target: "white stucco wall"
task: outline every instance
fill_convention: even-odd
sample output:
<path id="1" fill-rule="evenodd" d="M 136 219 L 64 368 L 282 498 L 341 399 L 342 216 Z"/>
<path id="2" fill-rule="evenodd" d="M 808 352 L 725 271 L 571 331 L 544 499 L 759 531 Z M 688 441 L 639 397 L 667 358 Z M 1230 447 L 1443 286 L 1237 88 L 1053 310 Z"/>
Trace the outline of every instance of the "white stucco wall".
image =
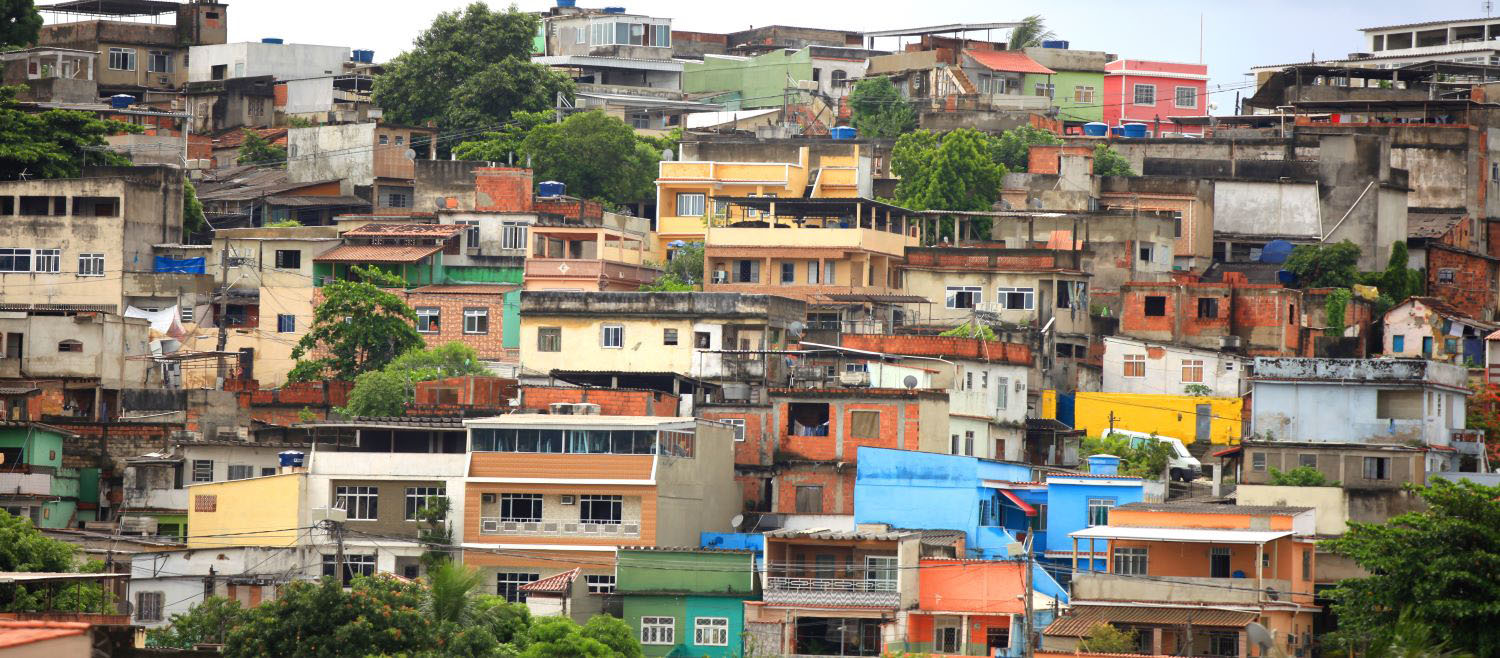
<path id="1" fill-rule="evenodd" d="M 190 83 L 212 80 L 212 68 L 217 65 L 226 66 L 224 78 L 271 75 L 280 80 L 286 80 L 338 74 L 343 72 L 344 63 L 350 61 L 351 50 L 347 47 L 304 44 L 269 44 L 258 42 L 241 42 L 191 47 L 189 53 L 188 74 Z"/>
<path id="2" fill-rule="evenodd" d="M 1225 181 L 1215 183 L 1214 198 L 1214 231 L 1221 233 L 1244 235 L 1266 235 L 1292 237 L 1321 237 L 1320 202 L 1316 185 L 1309 183 L 1292 183 Z"/>
<path id="3" fill-rule="evenodd" d="M 1203 385 L 1208 386 L 1215 397 L 1236 397 L 1242 394 L 1243 377 L 1246 369 L 1246 360 L 1236 355 L 1206 350 L 1198 350 L 1107 336 L 1104 341 L 1103 376 L 1102 392 L 1117 393 L 1182 395 L 1190 382 L 1183 382 L 1183 361 L 1189 359 L 1203 360 Z M 1146 355 L 1144 377 L 1124 377 L 1124 356 L 1128 355 Z M 1159 358 L 1152 358 L 1152 354 L 1160 354 Z"/>

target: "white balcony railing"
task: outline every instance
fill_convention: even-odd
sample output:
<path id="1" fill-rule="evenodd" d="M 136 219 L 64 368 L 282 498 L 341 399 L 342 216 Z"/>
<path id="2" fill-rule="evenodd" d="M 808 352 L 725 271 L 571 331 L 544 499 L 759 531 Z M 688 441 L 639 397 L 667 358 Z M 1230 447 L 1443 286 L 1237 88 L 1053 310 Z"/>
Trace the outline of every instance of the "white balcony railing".
<path id="1" fill-rule="evenodd" d="M 812 578 L 768 577 L 767 588 L 773 590 L 815 591 L 866 592 L 894 592 L 898 589 L 896 580 L 870 579 L 832 579 Z"/>
<path id="2" fill-rule="evenodd" d="M 628 521 L 616 523 L 602 523 L 581 521 L 577 519 L 564 520 L 556 519 L 545 519 L 530 521 L 513 521 L 503 520 L 497 517 L 481 517 L 481 534 L 491 535 L 575 537 L 638 538 L 640 534 L 640 523 L 636 521 Z"/>
<path id="3" fill-rule="evenodd" d="M 767 577 L 764 599 L 768 602 L 788 604 L 858 606 L 899 607 L 901 600 L 895 580 L 836 579 L 776 577 Z"/>

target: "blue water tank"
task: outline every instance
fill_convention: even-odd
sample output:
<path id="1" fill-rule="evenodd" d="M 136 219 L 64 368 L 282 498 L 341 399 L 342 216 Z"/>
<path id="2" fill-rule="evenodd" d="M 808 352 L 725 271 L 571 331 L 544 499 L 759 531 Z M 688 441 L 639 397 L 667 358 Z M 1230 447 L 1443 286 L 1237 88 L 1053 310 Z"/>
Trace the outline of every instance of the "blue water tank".
<path id="1" fill-rule="evenodd" d="M 564 195 L 565 191 L 565 184 L 557 181 L 543 181 L 538 184 L 539 194 L 542 197 L 559 197 Z"/>
<path id="2" fill-rule="evenodd" d="M 613 6 L 611 7 L 605 7 L 602 9 L 603 13 L 608 14 L 624 14 L 626 10 L 624 7 Z"/>
<path id="3" fill-rule="evenodd" d="M 1083 124 L 1083 135 L 1093 137 L 1104 137 L 1108 135 L 1109 127 L 1107 124 L 1100 122 L 1091 122 Z"/>
<path id="4" fill-rule="evenodd" d="M 1117 137 L 1125 137 L 1125 130 L 1123 126 L 1116 125 L 1110 128 L 1110 135 Z"/>
<path id="5" fill-rule="evenodd" d="M 1122 461 L 1120 457 L 1106 454 L 1095 454 L 1086 458 L 1089 468 L 1089 473 L 1095 475 L 1117 475 L 1120 462 Z"/>
<path id="6" fill-rule="evenodd" d="M 1285 240 L 1272 240 L 1262 249 L 1259 260 L 1261 263 L 1280 264 L 1285 263 L 1294 248 L 1293 244 Z"/>
<path id="7" fill-rule="evenodd" d="M 556 0 L 556 6 L 562 8 L 572 8 L 576 6 L 576 0 Z"/>
<path id="8" fill-rule="evenodd" d="M 109 97 L 110 106 L 115 109 L 123 109 L 128 107 L 136 102 L 135 98 L 128 94 L 117 94 Z"/>
<path id="9" fill-rule="evenodd" d="M 278 453 L 280 467 L 303 467 L 305 456 L 302 451 L 287 450 Z"/>
<path id="10" fill-rule="evenodd" d="M 1138 139 L 1148 137 L 1148 126 L 1143 123 L 1129 123 L 1123 125 L 1123 136 L 1127 138 Z"/>
<path id="11" fill-rule="evenodd" d="M 284 43 L 284 40 L 281 38 L 268 38 L 270 37 L 261 39 L 262 44 L 274 44 L 279 45 Z"/>
<path id="12" fill-rule="evenodd" d="M 358 63 L 373 63 L 374 55 L 374 51 L 365 49 L 357 49 L 352 51 L 352 60 Z"/>
<path id="13" fill-rule="evenodd" d="M 1069 49 L 1070 42 L 1066 40 L 1045 40 L 1041 42 L 1043 48 L 1061 49 Z"/>
<path id="14" fill-rule="evenodd" d="M 851 140 L 857 138 L 857 132 L 855 128 L 850 126 L 839 126 L 831 129 L 830 134 L 831 138 L 837 140 Z"/>

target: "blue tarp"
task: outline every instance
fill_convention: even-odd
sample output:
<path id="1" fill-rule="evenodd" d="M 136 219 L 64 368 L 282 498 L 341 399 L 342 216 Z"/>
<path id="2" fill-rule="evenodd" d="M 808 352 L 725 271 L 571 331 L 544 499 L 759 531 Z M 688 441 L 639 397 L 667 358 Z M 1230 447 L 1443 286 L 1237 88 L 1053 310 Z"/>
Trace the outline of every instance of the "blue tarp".
<path id="1" fill-rule="evenodd" d="M 205 258 L 201 257 L 182 259 L 176 259 L 157 256 L 155 260 L 155 273 L 180 273 L 201 274 L 205 273 Z"/>

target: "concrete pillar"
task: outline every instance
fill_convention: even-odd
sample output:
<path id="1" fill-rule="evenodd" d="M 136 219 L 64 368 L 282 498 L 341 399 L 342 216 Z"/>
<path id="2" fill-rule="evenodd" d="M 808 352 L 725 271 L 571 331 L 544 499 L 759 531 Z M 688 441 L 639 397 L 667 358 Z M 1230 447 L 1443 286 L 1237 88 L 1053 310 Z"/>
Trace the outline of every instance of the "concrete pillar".
<path id="1" fill-rule="evenodd" d="M 1240 658 L 1248 658 L 1249 654 L 1249 642 L 1247 633 L 1244 629 L 1237 632 L 1238 638 L 1238 654 Z"/>
<path id="2" fill-rule="evenodd" d="M 1151 641 L 1152 653 L 1158 655 L 1164 655 L 1163 636 L 1163 629 L 1160 627 L 1154 627 L 1151 631 L 1152 636 Z"/>

